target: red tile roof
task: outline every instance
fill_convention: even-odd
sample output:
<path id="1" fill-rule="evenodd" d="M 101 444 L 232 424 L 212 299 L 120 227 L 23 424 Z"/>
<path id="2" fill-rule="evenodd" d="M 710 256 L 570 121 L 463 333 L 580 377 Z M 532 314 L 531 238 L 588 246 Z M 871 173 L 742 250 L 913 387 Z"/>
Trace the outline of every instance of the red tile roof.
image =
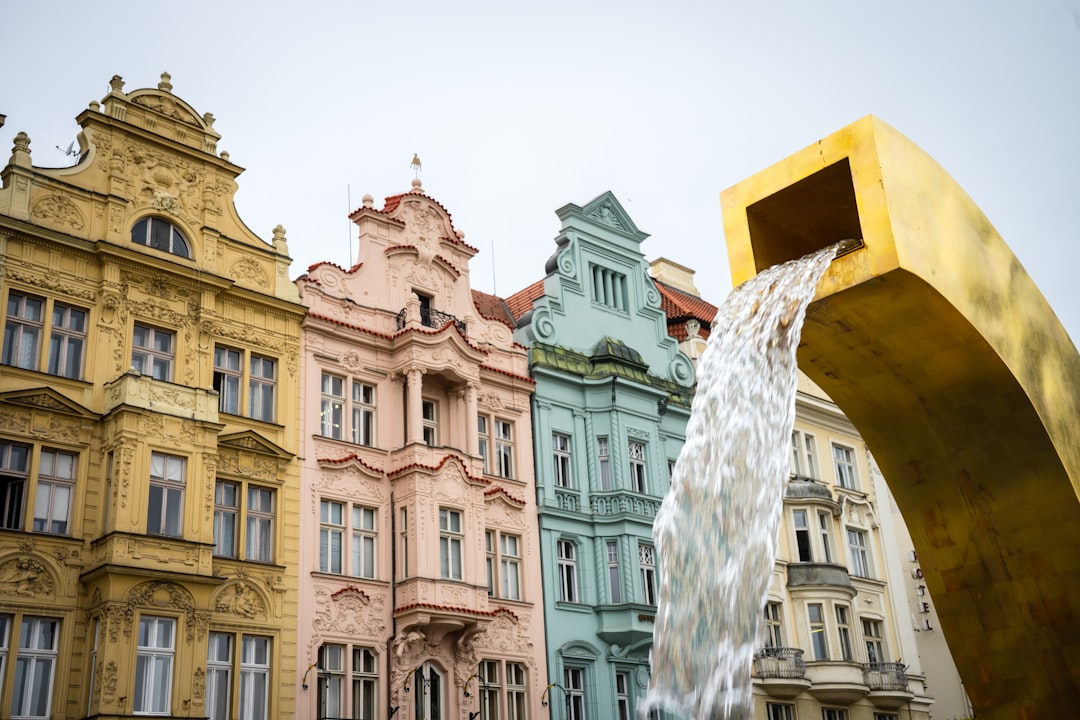
<path id="1" fill-rule="evenodd" d="M 533 303 L 536 299 L 544 295 L 544 280 L 542 279 L 505 299 L 505 303 L 509 311 L 516 321 L 519 321 L 523 315 L 532 309 Z"/>
<path id="2" fill-rule="evenodd" d="M 678 289 L 659 281 L 654 281 L 661 295 L 661 308 L 666 314 L 669 334 L 681 341 L 687 337 L 685 322 L 690 319 L 697 319 L 701 325 L 700 335 L 704 338 L 708 338 L 711 328 L 711 324 L 719 310 L 716 306 L 696 296 Z"/>
<path id="3" fill-rule="evenodd" d="M 515 319 L 508 309 L 504 300 L 497 296 L 473 289 L 472 294 L 473 303 L 479 315 L 487 319 L 500 321 L 513 329 L 516 324 Z"/>

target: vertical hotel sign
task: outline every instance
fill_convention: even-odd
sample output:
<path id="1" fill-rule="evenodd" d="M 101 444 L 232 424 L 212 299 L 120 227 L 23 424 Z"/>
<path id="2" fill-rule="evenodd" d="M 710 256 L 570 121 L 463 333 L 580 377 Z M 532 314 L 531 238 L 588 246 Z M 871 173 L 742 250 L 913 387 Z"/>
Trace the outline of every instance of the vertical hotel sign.
<path id="1" fill-rule="evenodd" d="M 910 559 L 913 564 L 911 573 L 916 582 L 915 589 L 917 597 L 917 608 L 918 612 L 922 617 L 921 622 L 917 624 L 916 630 L 933 630 L 930 615 L 931 610 L 930 599 L 923 578 L 923 572 L 918 563 L 917 553 L 914 550 L 910 552 Z"/>

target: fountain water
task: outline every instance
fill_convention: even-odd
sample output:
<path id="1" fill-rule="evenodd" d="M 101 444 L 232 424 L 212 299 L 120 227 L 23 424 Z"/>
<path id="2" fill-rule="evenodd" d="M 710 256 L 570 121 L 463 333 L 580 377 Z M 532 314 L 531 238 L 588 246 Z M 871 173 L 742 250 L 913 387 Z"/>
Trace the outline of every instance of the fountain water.
<path id="1" fill-rule="evenodd" d="M 685 443 L 676 465 L 669 490 L 658 513 L 653 532 L 659 556 L 659 600 L 652 654 L 652 680 L 641 714 L 658 707 L 696 720 L 734 720 L 752 717 L 751 662 L 758 643 L 758 626 L 776 551 L 797 383 L 796 353 L 805 312 L 819 280 L 840 246 L 835 246 L 766 270 L 732 291 L 719 313 L 699 368 L 699 379 Z"/>

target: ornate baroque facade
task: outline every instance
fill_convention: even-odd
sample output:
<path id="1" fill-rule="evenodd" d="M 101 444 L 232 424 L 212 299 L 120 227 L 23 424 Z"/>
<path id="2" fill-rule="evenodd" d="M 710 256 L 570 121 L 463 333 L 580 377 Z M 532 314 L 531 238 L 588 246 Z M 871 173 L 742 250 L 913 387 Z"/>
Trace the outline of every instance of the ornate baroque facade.
<path id="1" fill-rule="evenodd" d="M 670 472 L 683 445 L 694 376 L 692 364 L 667 333 L 658 290 L 650 278 L 639 246 L 648 235 L 638 230 L 611 192 L 602 194 L 583 207 L 568 204 L 556 212 L 563 223 L 544 279 L 507 299 L 508 308 L 519 319 L 517 338 L 530 346 L 530 367 L 536 383 L 533 417 L 541 555 L 544 563 L 544 598 L 548 633 L 547 662 L 552 681 L 547 698 L 552 717 L 561 720 L 627 720 L 636 716 L 647 687 L 657 596 L 656 558 L 651 525 L 669 484 Z"/>
<path id="2" fill-rule="evenodd" d="M 300 513 L 302 594 L 299 631 L 301 688 L 297 711 L 302 718 L 389 717 L 441 720 L 475 718 L 483 708 L 489 718 L 543 717 L 541 701 L 547 682 L 530 419 L 531 382 L 525 349 L 513 341 L 511 326 L 484 311 L 500 303 L 469 288 L 469 260 L 477 253 L 454 227 L 448 211 L 424 193 L 418 179 L 410 192 L 388 198 L 380 210 L 369 195 L 351 217 L 360 232 L 358 262 L 347 270 L 326 262 L 314 265 L 296 282 L 308 311 L 304 328 L 302 407 L 303 500 Z"/>
<path id="3" fill-rule="evenodd" d="M 142 713 L 170 717 L 291 718 L 294 713 L 298 486 L 296 395 L 299 390 L 301 304 L 287 274 L 290 264 L 283 229 L 268 244 L 252 234 L 237 216 L 233 202 L 239 168 L 218 150 L 212 114 L 200 115 L 174 94 L 166 73 L 157 87 L 126 92 L 121 77 L 113 77 L 109 94 L 78 115 L 80 155 L 72 168 L 33 167 L 27 134 L 18 133 L 0 193 L 0 266 L 5 307 L 0 392 L 0 717 L 117 718 Z"/>

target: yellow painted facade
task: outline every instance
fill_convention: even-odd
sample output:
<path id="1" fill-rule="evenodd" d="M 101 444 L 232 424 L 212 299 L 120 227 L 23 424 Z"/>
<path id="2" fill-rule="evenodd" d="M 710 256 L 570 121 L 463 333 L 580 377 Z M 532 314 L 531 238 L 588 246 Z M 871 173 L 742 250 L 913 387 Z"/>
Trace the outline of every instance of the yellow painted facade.
<path id="1" fill-rule="evenodd" d="M 1050 718 L 1073 706 L 1080 688 L 1080 555 L 1076 551 L 1080 523 L 1080 444 L 1076 440 L 1080 406 L 1080 356 L 1041 293 L 975 203 L 937 163 L 893 128 L 869 116 L 796 153 L 721 194 L 732 275 L 737 284 L 768 266 L 844 240 L 853 241 L 825 274 L 808 309 L 799 352 L 799 365 L 853 421 L 877 460 L 908 526 L 946 638 L 979 718 Z"/>
<path id="2" fill-rule="evenodd" d="M 299 472 L 297 454 L 300 326 L 304 311 L 288 275 L 290 261 L 283 230 L 276 228 L 271 243 L 256 237 L 237 216 L 233 201 L 240 169 L 218 150 L 212 114 L 201 115 L 175 94 L 165 73 L 157 87 L 125 92 L 120 77 L 113 77 L 109 94 L 78 115 L 80 155 L 71 168 L 34 167 L 27 135 L 18 133 L 0 192 L 0 262 L 5 328 L 0 369 L 0 669 L 0 717 L 111 718 L 131 716 L 292 718 L 295 708 Z"/>

